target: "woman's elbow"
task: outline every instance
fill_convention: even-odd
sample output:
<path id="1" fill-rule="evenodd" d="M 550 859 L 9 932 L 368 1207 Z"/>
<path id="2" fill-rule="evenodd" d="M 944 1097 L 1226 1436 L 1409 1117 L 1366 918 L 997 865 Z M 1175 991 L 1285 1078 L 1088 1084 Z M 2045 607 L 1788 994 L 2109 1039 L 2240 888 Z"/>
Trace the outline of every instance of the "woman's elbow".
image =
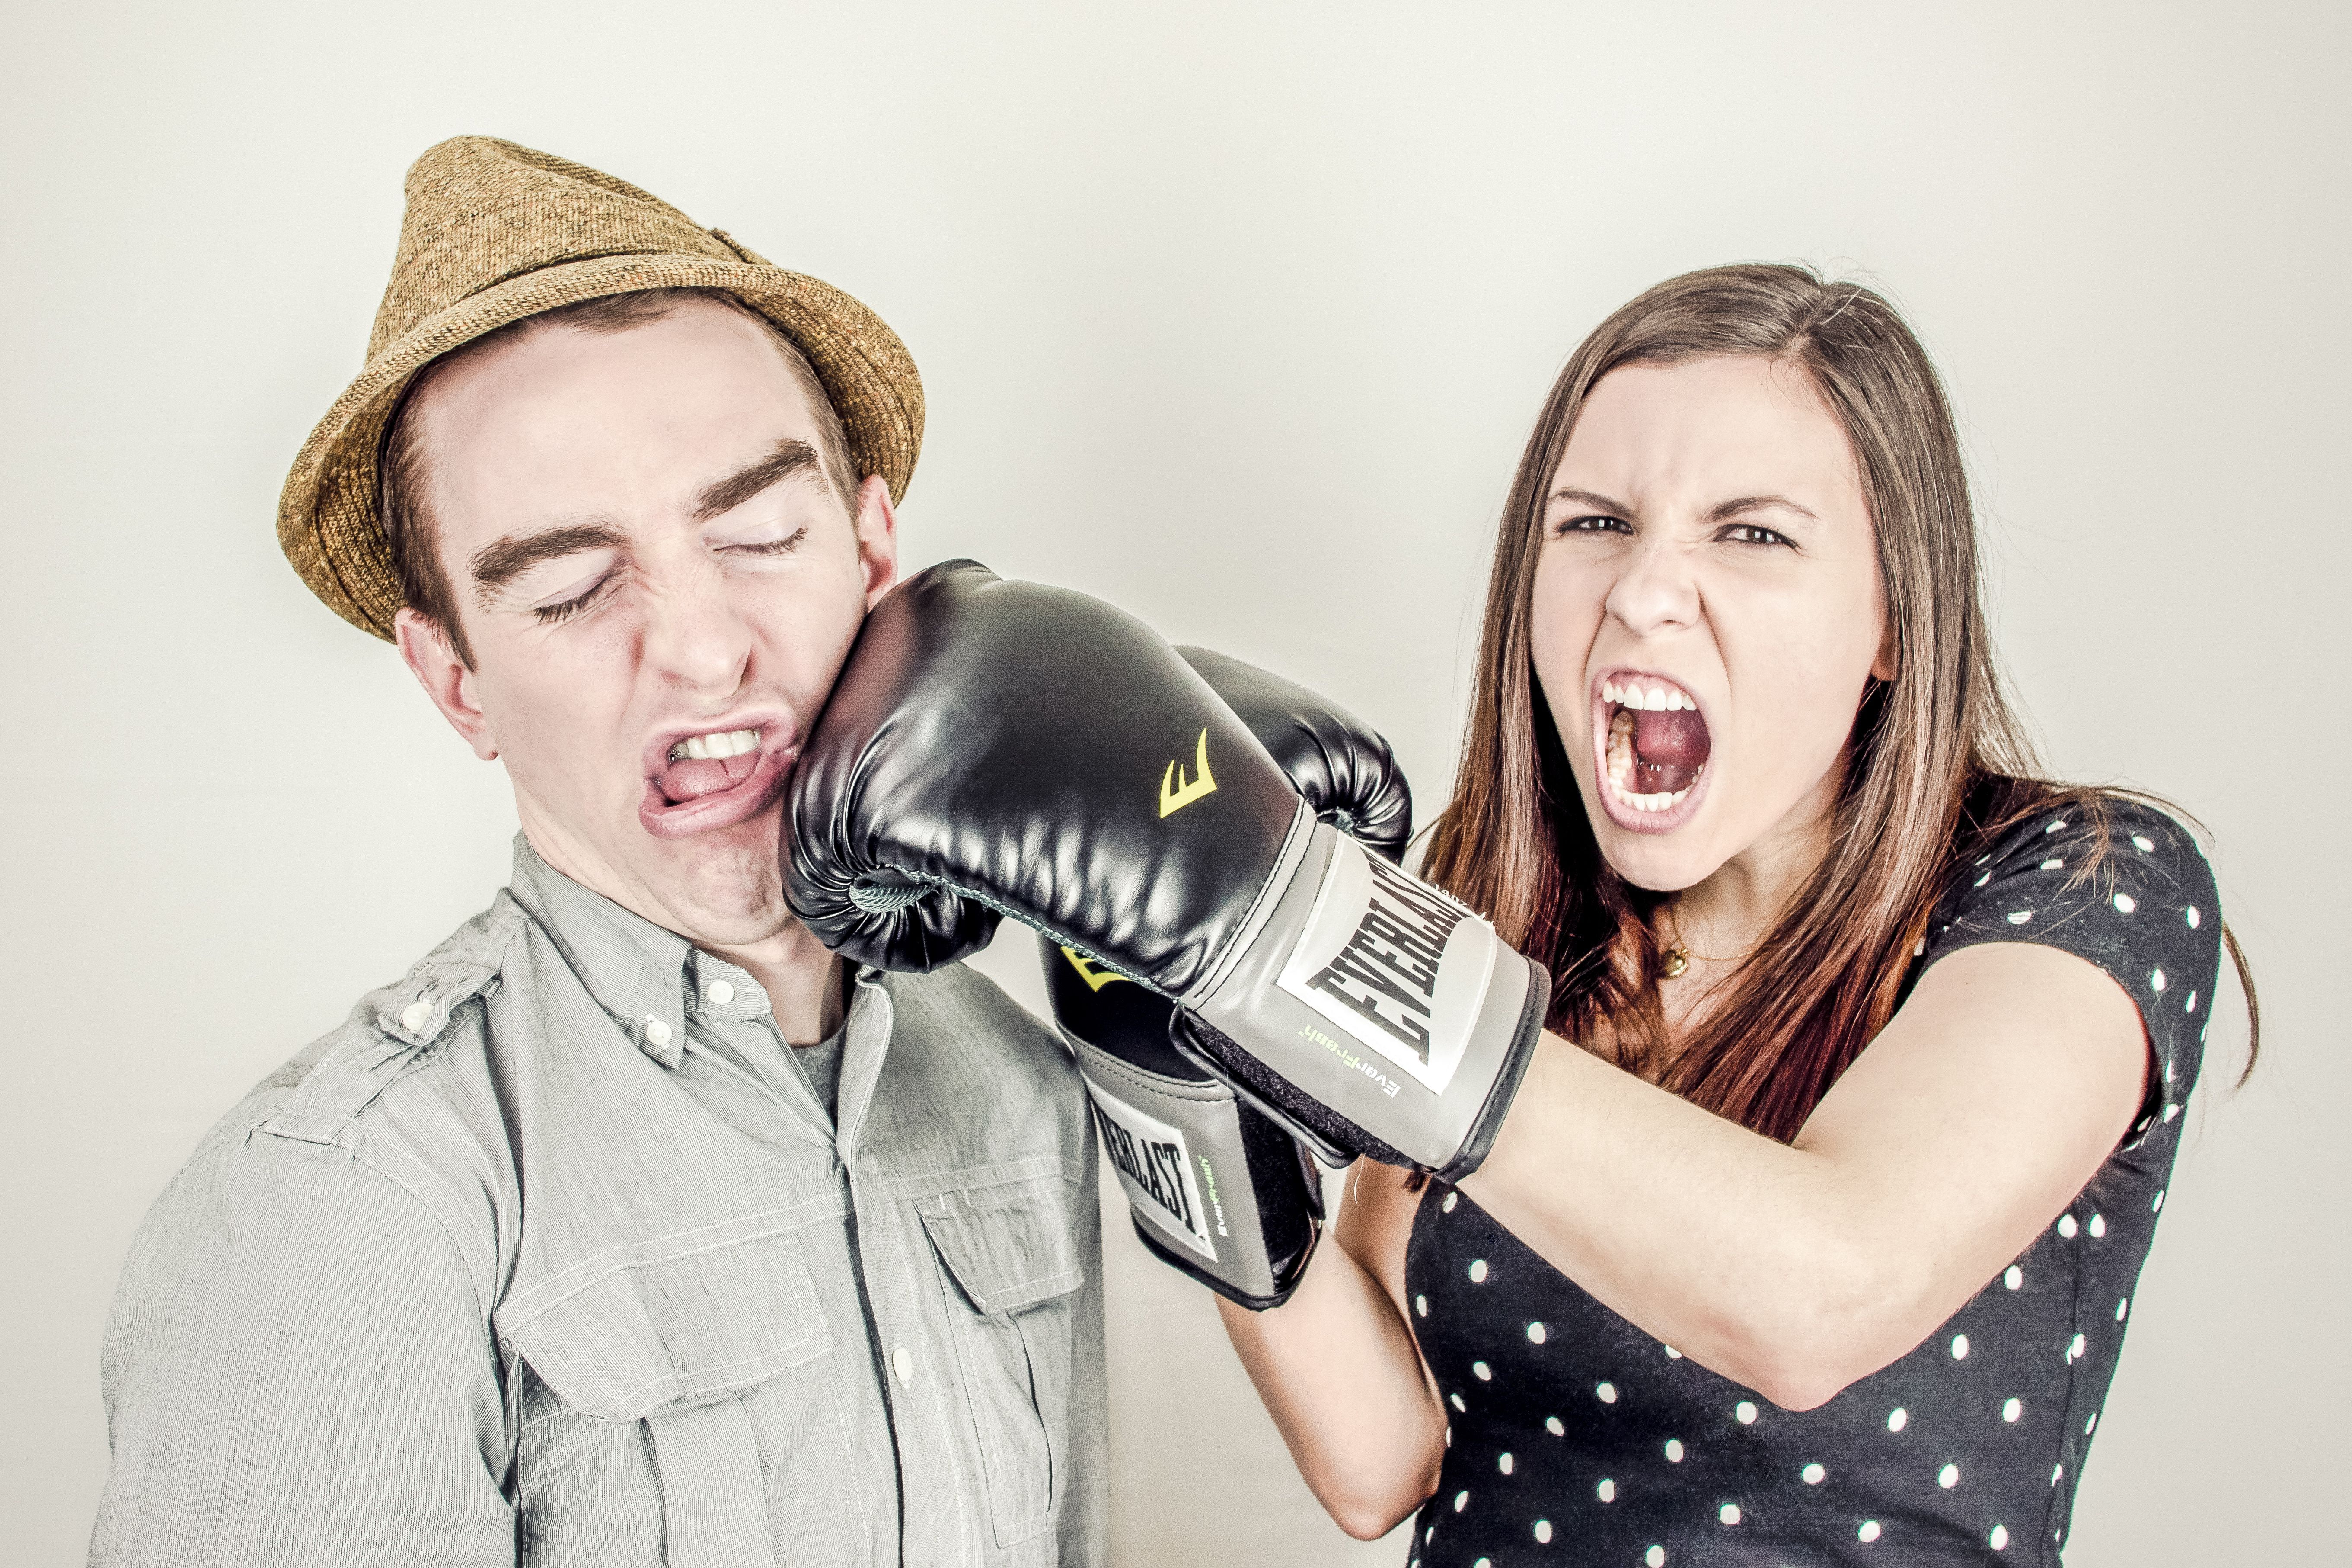
<path id="1" fill-rule="evenodd" d="M 1368 1490 L 1342 1490 L 1329 1493 L 1318 1488 L 1318 1500 L 1339 1528 L 1352 1538 L 1365 1542 L 1379 1541 L 1412 1514 L 1428 1494 L 1424 1491 L 1406 1499 L 1400 1488 L 1379 1496 Z"/>
<path id="2" fill-rule="evenodd" d="M 1761 1372 L 1748 1384 L 1778 1408 L 1792 1412 L 1811 1411 L 1828 1403 L 1857 1378 L 1845 1375 L 1841 1368 L 1797 1363 Z"/>
<path id="3" fill-rule="evenodd" d="M 1370 1542 L 1382 1538 L 1411 1515 L 1437 1488 L 1443 1448 L 1401 1465 L 1394 1461 L 1402 1453 L 1393 1449 L 1386 1465 L 1318 1467 L 1305 1477 L 1318 1501 L 1341 1530 L 1355 1539 Z"/>
<path id="4" fill-rule="evenodd" d="M 1785 1305 L 1787 1310 L 1742 1325 L 1738 1367 L 1728 1373 L 1783 1409 L 1807 1412 L 1828 1403 L 1846 1388 L 1901 1357 L 1917 1342 L 1916 1310 L 1906 1310 L 1908 1295 L 1902 1283 L 1881 1276 L 1843 1290 L 1820 1290 Z"/>

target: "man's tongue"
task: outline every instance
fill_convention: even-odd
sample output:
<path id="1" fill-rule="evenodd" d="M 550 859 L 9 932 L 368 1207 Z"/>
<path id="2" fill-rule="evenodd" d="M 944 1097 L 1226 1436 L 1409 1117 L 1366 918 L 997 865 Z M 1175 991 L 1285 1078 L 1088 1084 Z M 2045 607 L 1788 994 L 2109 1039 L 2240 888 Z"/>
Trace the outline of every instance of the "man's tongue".
<path id="1" fill-rule="evenodd" d="M 761 756 L 757 750 L 722 759 L 670 761 L 658 777 L 657 785 L 668 804 L 676 805 L 726 790 L 748 779 L 761 763 Z"/>
<path id="2" fill-rule="evenodd" d="M 1642 710 L 1635 713 L 1633 777 L 1629 786 L 1635 794 L 1673 793 L 1690 787 L 1711 752 L 1707 728 L 1700 714 L 1691 710 Z"/>

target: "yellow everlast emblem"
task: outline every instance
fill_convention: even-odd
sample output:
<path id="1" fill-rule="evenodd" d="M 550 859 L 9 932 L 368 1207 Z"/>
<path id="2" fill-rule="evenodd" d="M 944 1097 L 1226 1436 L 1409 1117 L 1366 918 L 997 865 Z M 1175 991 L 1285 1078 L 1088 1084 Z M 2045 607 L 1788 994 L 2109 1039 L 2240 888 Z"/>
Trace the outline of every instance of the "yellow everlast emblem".
<path id="1" fill-rule="evenodd" d="M 1107 984 L 1121 981 L 1124 977 L 1097 968 L 1070 947 L 1063 945 L 1060 950 L 1090 989 L 1097 992 Z"/>
<path id="2" fill-rule="evenodd" d="M 1200 734 L 1196 754 L 1197 778 L 1185 782 L 1181 763 L 1171 762 L 1163 776 L 1160 795 L 1160 816 L 1163 818 L 1215 791 L 1217 786 L 1209 767 L 1206 751 L 1206 727 Z"/>

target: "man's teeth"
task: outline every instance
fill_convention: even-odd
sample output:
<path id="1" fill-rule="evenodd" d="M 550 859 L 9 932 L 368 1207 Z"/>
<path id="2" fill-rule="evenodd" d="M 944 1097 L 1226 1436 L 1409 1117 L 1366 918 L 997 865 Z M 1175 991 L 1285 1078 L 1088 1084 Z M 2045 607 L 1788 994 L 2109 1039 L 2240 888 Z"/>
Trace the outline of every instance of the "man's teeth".
<path id="1" fill-rule="evenodd" d="M 1604 701 L 1631 710 L 1698 710 L 1696 700 L 1677 688 L 1661 683 L 1647 684 L 1604 682 L 1601 694 Z"/>
<path id="2" fill-rule="evenodd" d="M 744 729 L 731 731 L 708 733 L 690 737 L 673 745 L 668 754 L 670 761 L 689 760 L 720 760 L 753 752 L 758 748 L 760 731 L 756 729 Z"/>

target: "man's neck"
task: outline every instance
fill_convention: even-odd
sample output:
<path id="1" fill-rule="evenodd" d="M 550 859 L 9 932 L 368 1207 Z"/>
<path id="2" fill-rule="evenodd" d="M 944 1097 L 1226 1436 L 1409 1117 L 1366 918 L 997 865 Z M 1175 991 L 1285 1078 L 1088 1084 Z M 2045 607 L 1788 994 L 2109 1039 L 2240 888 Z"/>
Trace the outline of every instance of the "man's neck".
<path id="1" fill-rule="evenodd" d="M 646 889 L 631 883 L 583 846 L 555 829 L 520 789 L 516 792 L 524 837 L 552 869 L 646 920 L 687 938 L 695 947 L 746 970 L 766 993 L 776 1025 L 788 1045 L 802 1046 L 820 1044 L 839 1027 L 846 1011 L 846 967 L 799 921 L 778 905 L 781 924 L 767 935 L 739 944 L 715 941 L 681 927 L 699 923 L 667 908 Z M 755 924 L 771 924 L 767 918 L 756 918 Z"/>
<path id="2" fill-rule="evenodd" d="M 846 1012 L 846 965 L 835 954 L 825 950 L 805 928 L 794 921 L 783 931 L 761 942 L 739 947 L 697 940 L 696 947 L 746 970 L 767 994 L 774 1020 L 786 1043 L 797 1047 L 822 1043 L 839 1028 Z"/>

